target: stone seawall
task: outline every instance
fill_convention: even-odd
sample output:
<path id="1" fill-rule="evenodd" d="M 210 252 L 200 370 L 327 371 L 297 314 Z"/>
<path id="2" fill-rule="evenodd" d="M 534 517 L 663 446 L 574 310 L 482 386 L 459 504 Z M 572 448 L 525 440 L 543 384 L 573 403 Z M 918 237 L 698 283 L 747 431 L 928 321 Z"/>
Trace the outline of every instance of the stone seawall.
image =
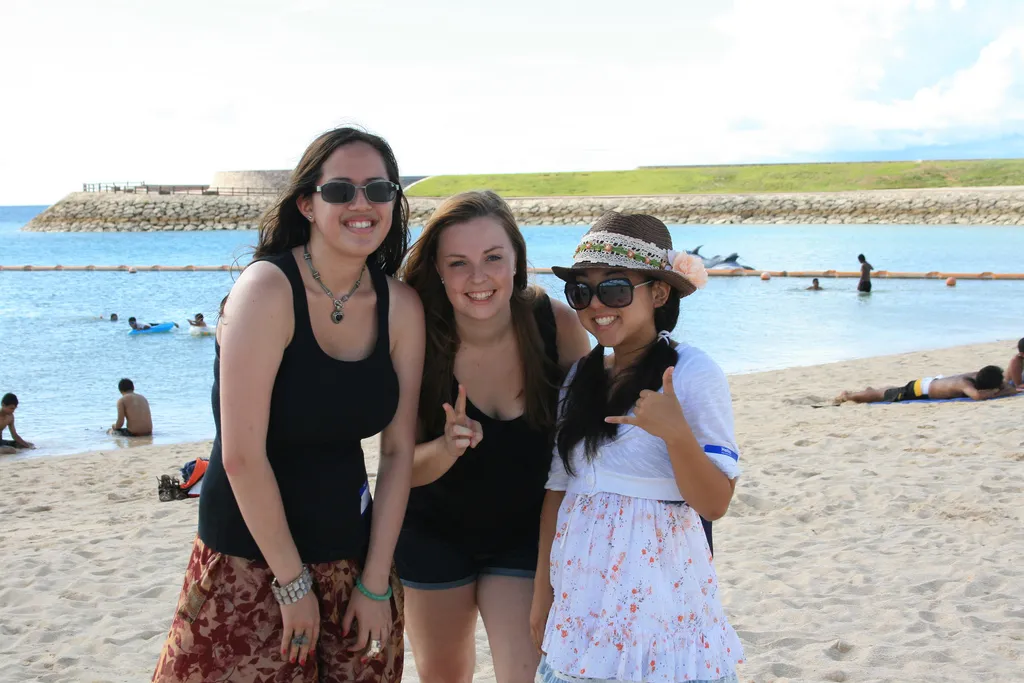
<path id="1" fill-rule="evenodd" d="M 508 202 L 522 225 L 587 225 L 609 210 L 652 214 L 671 224 L 925 224 L 1024 225 L 1024 187 L 1003 188 L 971 188 L 822 193 L 731 195 L 681 195 L 659 196 L 513 198 Z M 140 195 L 78 192 L 68 196 L 33 219 L 24 229 L 31 231 L 116 231 L 256 229 L 261 215 L 275 202 L 271 196 Z M 442 200 L 434 198 L 410 198 L 411 224 L 422 226 Z"/>

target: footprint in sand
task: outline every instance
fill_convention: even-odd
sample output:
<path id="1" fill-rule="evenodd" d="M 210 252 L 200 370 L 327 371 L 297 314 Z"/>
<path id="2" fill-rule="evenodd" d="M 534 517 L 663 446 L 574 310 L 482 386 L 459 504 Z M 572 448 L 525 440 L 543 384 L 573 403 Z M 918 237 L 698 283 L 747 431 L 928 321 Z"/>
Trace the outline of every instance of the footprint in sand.
<path id="1" fill-rule="evenodd" d="M 854 645 L 846 641 L 838 640 L 825 650 L 825 654 L 831 659 L 839 661 L 844 660 L 849 658 L 850 654 L 854 649 Z"/>
<path id="2" fill-rule="evenodd" d="M 768 500 L 759 497 L 743 493 L 745 494 L 737 494 L 736 499 L 741 502 L 741 503 L 759 511 L 763 511 L 771 509 L 773 506 Z"/>
<path id="3" fill-rule="evenodd" d="M 802 669 L 798 667 L 780 663 L 771 664 L 770 670 L 772 674 L 781 678 L 793 678 L 797 679 L 801 677 L 802 673 Z"/>
<path id="4" fill-rule="evenodd" d="M 39 506 L 34 506 L 26 509 L 25 511 L 31 513 L 46 512 L 52 510 L 52 506 L 48 505 L 37 505 Z"/>
<path id="5" fill-rule="evenodd" d="M 848 680 L 848 676 L 845 672 L 837 670 L 824 674 L 823 678 L 827 681 L 831 681 L 837 683 L 842 683 Z"/>

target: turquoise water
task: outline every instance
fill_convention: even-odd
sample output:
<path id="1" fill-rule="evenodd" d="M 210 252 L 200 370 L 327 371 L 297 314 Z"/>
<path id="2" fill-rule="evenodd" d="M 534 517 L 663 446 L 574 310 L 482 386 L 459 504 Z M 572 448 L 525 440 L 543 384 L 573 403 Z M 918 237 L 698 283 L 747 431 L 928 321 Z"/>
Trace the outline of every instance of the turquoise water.
<path id="1" fill-rule="evenodd" d="M 211 318 L 233 282 L 231 273 L 0 272 L 0 392 L 15 391 L 21 402 L 16 418 L 22 435 L 39 446 L 32 456 L 124 446 L 128 441 L 104 434 L 114 420 L 118 379 L 129 376 L 153 406 L 156 444 L 213 438 L 210 396 L 214 339 L 190 337 L 185 320 L 199 310 Z M 853 280 L 824 281 L 825 292 L 806 292 L 807 279 L 715 278 L 704 291 L 686 300 L 676 337 L 704 348 L 729 372 L 747 372 L 1023 336 L 1022 307 L 1012 302 L 1024 294 L 1024 281 L 961 281 L 955 289 L 936 281 L 877 280 L 871 297 L 857 296 Z M 704 254 L 739 252 L 742 262 L 761 269 L 856 269 L 856 254 L 863 251 L 876 268 L 907 271 L 1021 271 L 1024 251 L 1024 228 L 938 226 L 672 226 L 675 244 L 691 248 L 704 243 Z M 255 239 L 253 232 L 149 233 L 25 233 L 17 230 L 42 207 L 0 207 L 0 265 L 40 264 L 219 265 L 242 258 Z M 525 228 L 532 265 L 544 267 L 566 262 L 585 227 Z M 149 321 L 176 320 L 182 328 L 167 334 L 129 337 L 127 325 L 97 319 L 112 312 Z M 559 282 L 549 275 L 536 280 L 551 291 L 560 292 Z"/>

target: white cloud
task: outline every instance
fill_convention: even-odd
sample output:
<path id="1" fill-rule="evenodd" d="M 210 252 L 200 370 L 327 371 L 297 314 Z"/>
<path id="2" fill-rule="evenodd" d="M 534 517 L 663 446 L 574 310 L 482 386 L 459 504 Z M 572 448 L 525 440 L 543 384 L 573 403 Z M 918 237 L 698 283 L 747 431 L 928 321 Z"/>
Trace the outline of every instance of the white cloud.
<path id="1" fill-rule="evenodd" d="M 966 5 L 966 0 L 949 0 L 949 5 L 951 10 L 955 11 L 959 11 L 963 9 Z"/>
<path id="2" fill-rule="evenodd" d="M 207 182 L 216 170 L 289 167 L 316 133 L 342 122 L 358 122 L 388 137 L 408 174 L 627 168 L 638 165 L 770 161 L 917 142 L 940 143 L 1020 127 L 1022 92 L 1021 11 L 1009 5 L 924 6 L 917 0 L 736 0 L 724 10 L 717 1 L 635 0 L 627 14 L 612 0 L 571 3 L 525 0 L 498 8 L 465 0 L 428 3 L 393 0 L 386 15 L 371 3 L 299 2 L 288 3 L 180 0 L 175 6 L 107 0 L 101 11 L 78 2 L 7 0 L 0 5 L 0 25 L 15 27 L 0 45 L 0 91 L 7 95 L 0 117 L 0 204 L 53 201 L 87 181 Z M 973 64 L 955 63 L 895 100 L 887 88 L 892 73 L 919 59 L 924 48 L 932 65 L 945 63 L 951 40 L 962 46 L 965 27 L 984 33 L 996 22 L 999 28 Z M 914 32 L 924 23 L 933 28 L 927 41 Z"/>

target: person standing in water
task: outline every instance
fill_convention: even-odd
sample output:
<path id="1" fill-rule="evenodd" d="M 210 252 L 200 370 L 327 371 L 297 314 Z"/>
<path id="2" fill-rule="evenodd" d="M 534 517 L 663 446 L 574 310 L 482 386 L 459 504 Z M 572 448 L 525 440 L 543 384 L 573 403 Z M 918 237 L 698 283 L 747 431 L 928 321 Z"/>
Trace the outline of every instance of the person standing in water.
<path id="1" fill-rule="evenodd" d="M 872 289 L 871 277 L 872 265 L 866 261 L 864 254 L 859 254 L 857 258 L 861 265 L 860 266 L 861 275 L 857 286 L 858 292 L 866 293 L 870 293 Z"/>

